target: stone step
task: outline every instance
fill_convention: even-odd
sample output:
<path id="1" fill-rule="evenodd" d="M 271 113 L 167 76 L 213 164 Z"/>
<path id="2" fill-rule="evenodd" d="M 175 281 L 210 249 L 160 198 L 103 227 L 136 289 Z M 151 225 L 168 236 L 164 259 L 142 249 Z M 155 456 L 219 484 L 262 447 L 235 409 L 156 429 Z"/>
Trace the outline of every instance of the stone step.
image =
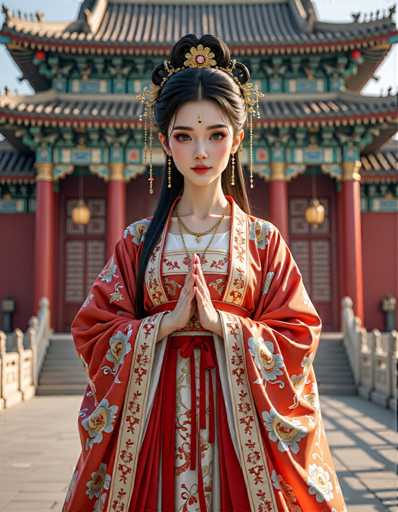
<path id="1" fill-rule="evenodd" d="M 80 377 L 69 377 L 63 376 L 55 377 L 51 376 L 51 377 L 45 375 L 45 376 L 41 377 L 39 381 L 39 385 L 66 385 L 77 384 L 82 385 L 87 384 L 87 380 L 85 376 L 78 378 Z"/>
<path id="2" fill-rule="evenodd" d="M 63 354 L 70 355 L 74 355 L 78 358 L 78 354 L 74 346 L 72 347 L 66 347 L 58 349 L 59 348 L 50 348 L 47 350 L 47 354 L 50 355 Z"/>
<path id="3" fill-rule="evenodd" d="M 331 375 L 340 378 L 340 377 L 344 377 L 345 375 L 350 376 L 352 376 L 352 372 L 351 369 L 344 366 L 336 369 L 327 367 L 325 365 L 325 368 L 314 368 L 315 375 L 322 377 L 325 375 Z"/>
<path id="4" fill-rule="evenodd" d="M 52 384 L 50 385 L 39 385 L 37 389 L 37 395 L 45 396 L 52 395 L 83 395 L 87 386 L 80 384 Z"/>
<path id="5" fill-rule="evenodd" d="M 349 385 L 329 384 L 318 384 L 319 395 L 357 395 L 357 389 L 355 385 Z"/>
<path id="6" fill-rule="evenodd" d="M 61 375 L 65 378 L 78 376 L 84 376 L 86 375 L 85 371 L 79 368 L 75 369 L 69 370 L 60 369 L 62 370 L 49 370 L 45 369 L 42 373 L 42 375 L 51 376 L 57 376 Z"/>
<path id="7" fill-rule="evenodd" d="M 348 363 L 344 360 L 341 361 L 333 361 L 329 363 L 326 361 L 316 362 L 318 363 L 313 364 L 314 369 L 319 371 L 321 370 L 322 371 L 330 368 L 330 369 L 338 371 L 340 369 L 346 368 L 347 369 L 351 370 L 351 366 L 346 364 Z"/>
<path id="8" fill-rule="evenodd" d="M 47 363 L 43 366 L 42 371 L 49 372 L 54 371 L 78 371 L 83 372 L 85 371 L 82 365 L 76 364 L 63 364 L 59 362 L 50 363 L 46 362 Z"/>
<path id="9" fill-rule="evenodd" d="M 335 375 L 322 375 L 322 377 L 320 378 L 316 377 L 317 383 L 320 384 L 339 384 L 337 385 L 344 384 L 351 384 L 355 387 L 355 381 L 353 377 L 348 375 L 343 377 L 338 377 L 337 379 Z"/>
<path id="10" fill-rule="evenodd" d="M 53 362 L 58 361 L 72 363 L 82 364 L 82 360 L 75 354 L 66 355 L 64 354 L 59 355 L 55 354 L 51 354 L 50 356 L 46 355 L 45 361 L 46 360 Z"/>
<path id="11" fill-rule="evenodd" d="M 50 361 L 54 361 L 75 362 L 82 364 L 79 357 L 75 354 L 52 354 L 46 356 L 46 360 Z"/>
<path id="12" fill-rule="evenodd" d="M 74 346 L 68 347 L 56 348 L 58 347 L 52 347 L 50 346 L 47 352 L 48 355 L 59 354 L 73 355 L 77 355 L 77 351 L 76 351 Z"/>

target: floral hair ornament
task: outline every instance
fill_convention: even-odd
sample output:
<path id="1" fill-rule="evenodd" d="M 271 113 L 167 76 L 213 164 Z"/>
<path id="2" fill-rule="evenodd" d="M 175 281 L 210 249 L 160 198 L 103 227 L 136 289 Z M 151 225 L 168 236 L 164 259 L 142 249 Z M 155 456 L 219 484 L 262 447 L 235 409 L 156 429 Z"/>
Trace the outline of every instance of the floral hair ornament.
<path id="1" fill-rule="evenodd" d="M 243 98 L 248 116 L 249 140 L 249 159 L 250 181 L 250 188 L 254 188 L 253 179 L 253 115 L 260 119 L 259 101 L 264 95 L 258 88 L 257 84 L 250 82 L 242 84 L 233 72 L 236 65 L 237 60 L 231 60 L 227 67 L 218 66 L 211 48 L 199 44 L 198 46 L 193 46 L 185 55 L 184 65 L 179 67 L 173 67 L 169 61 L 164 61 L 164 67 L 167 74 L 162 80 L 160 85 L 156 85 L 152 83 L 144 88 L 141 94 L 137 95 L 136 99 L 140 101 L 143 105 L 143 112 L 139 117 L 140 121 L 143 121 L 144 129 L 144 165 L 149 164 L 149 193 L 153 195 L 153 176 L 152 153 L 154 114 L 154 105 L 159 97 L 163 87 L 169 78 L 180 71 L 190 68 L 213 68 L 221 70 L 229 74 L 239 87 Z M 171 188 L 171 181 L 169 178 L 168 183 L 168 188 Z M 234 179 L 231 184 L 234 185 Z"/>

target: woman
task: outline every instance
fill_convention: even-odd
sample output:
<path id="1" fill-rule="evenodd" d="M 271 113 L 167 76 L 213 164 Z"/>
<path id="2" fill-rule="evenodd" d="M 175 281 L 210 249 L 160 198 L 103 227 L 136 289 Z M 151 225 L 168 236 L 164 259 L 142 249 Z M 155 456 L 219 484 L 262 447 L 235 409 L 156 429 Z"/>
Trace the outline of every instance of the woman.
<path id="1" fill-rule="evenodd" d="M 159 130 L 159 139 L 168 158 L 159 203 L 153 216 L 130 224 L 115 249 L 114 254 L 94 283 L 71 327 L 77 350 L 87 370 L 89 383 L 78 418 L 82 449 L 65 501 L 63 512 L 113 511 L 118 512 L 173 511 L 296 511 L 344 511 L 345 507 L 324 431 L 312 363 L 319 341 L 322 323 L 306 292 L 299 269 L 276 226 L 250 213 L 238 151 L 244 136 L 243 128 L 248 112 L 253 113 L 253 100 L 248 86 L 249 74 L 246 66 L 231 60 L 229 50 L 223 42 L 209 34 L 199 39 L 188 34 L 174 46 L 169 61 L 154 69 L 151 107 Z"/>

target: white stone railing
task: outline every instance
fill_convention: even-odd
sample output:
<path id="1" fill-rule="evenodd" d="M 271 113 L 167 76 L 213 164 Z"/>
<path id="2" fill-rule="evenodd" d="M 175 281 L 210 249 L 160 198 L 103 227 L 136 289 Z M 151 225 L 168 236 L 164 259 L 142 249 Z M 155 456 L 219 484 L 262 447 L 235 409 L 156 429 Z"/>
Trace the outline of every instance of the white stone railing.
<path id="1" fill-rule="evenodd" d="M 7 408 L 23 400 L 27 400 L 34 396 L 38 382 L 38 378 L 48 345 L 51 332 L 49 324 L 49 304 L 47 299 L 43 298 L 40 302 L 40 308 L 37 317 L 32 317 L 29 323 L 30 327 L 25 334 L 18 328 L 12 333 L 7 336 L 3 331 L 0 331 L 0 409 Z"/>
<path id="2" fill-rule="evenodd" d="M 361 325 L 360 319 L 353 314 L 352 301 L 348 296 L 342 299 L 342 323 L 344 339 L 344 343 L 350 362 L 359 394 L 365 398 L 386 407 L 397 409 L 397 374 L 398 352 L 398 331 L 382 332 L 376 329 L 368 332 Z"/>

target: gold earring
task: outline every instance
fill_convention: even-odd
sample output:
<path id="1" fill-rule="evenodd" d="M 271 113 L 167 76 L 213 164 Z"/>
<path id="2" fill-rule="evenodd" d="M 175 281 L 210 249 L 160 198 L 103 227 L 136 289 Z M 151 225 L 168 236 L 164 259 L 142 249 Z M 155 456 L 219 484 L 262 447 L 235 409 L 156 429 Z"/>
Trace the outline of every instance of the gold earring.
<path id="1" fill-rule="evenodd" d="M 168 188 L 172 188 L 171 180 L 171 176 L 172 160 L 171 156 L 167 156 L 167 160 L 168 174 Z"/>
<path id="2" fill-rule="evenodd" d="M 253 117 L 251 111 L 249 114 L 249 160 L 250 180 L 250 188 L 252 189 L 254 188 L 253 179 Z"/>
<path id="3" fill-rule="evenodd" d="M 234 186 L 235 184 L 235 156 L 232 152 L 231 157 L 231 185 Z"/>

